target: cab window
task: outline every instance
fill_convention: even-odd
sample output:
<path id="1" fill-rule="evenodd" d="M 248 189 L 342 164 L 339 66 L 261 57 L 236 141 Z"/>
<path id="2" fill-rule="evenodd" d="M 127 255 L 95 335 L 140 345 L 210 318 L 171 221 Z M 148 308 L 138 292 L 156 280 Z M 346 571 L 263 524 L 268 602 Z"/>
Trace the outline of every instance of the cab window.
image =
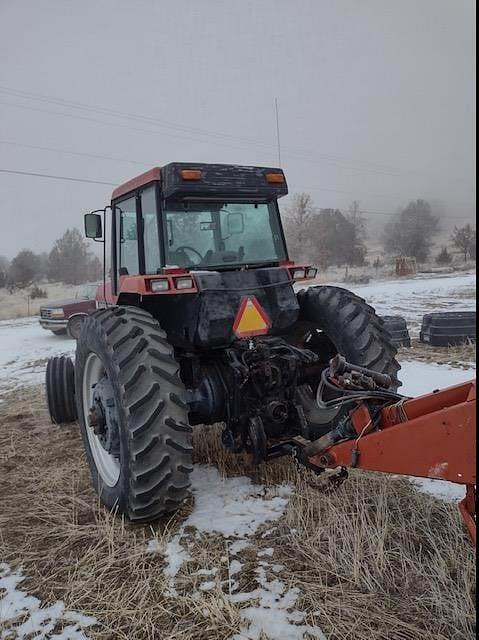
<path id="1" fill-rule="evenodd" d="M 116 205 L 115 210 L 118 265 L 119 275 L 135 275 L 139 273 L 139 260 L 137 231 L 136 198 L 132 197 Z"/>
<path id="2" fill-rule="evenodd" d="M 145 274 L 156 274 L 160 266 L 160 246 L 158 228 L 158 221 L 156 207 L 155 187 L 151 186 L 141 193 L 141 207 L 143 222 L 143 236 L 145 255 Z"/>

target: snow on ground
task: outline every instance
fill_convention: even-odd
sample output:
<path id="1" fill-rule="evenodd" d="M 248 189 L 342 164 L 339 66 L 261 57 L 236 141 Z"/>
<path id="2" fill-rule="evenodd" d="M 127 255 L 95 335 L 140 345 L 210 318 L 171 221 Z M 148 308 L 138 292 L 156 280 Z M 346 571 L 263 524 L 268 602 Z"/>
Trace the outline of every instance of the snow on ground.
<path id="1" fill-rule="evenodd" d="M 411 337 L 418 337 L 423 315 L 435 311 L 473 311 L 476 307 L 476 273 L 462 273 L 442 276 L 432 275 L 419 275 L 412 278 L 403 278 L 381 281 L 373 281 L 367 285 L 350 285 L 342 283 L 330 283 L 334 285 L 349 289 L 364 299 L 375 308 L 379 315 L 400 315 L 406 319 Z M 298 290 L 308 285 L 300 283 L 294 286 Z"/>
<path id="2" fill-rule="evenodd" d="M 51 356 L 60 355 L 73 355 L 75 350 L 75 341 L 67 336 L 56 336 L 40 327 L 38 318 L 26 318 L 18 320 L 0 321 L 0 396 L 6 392 L 11 391 L 23 386 L 42 383 L 45 376 L 46 359 Z"/>
<path id="3" fill-rule="evenodd" d="M 293 489 L 290 485 L 282 485 L 271 488 L 253 484 L 249 478 L 241 477 L 231 477 L 221 478 L 216 468 L 209 466 L 196 465 L 192 474 L 193 493 L 195 500 L 195 508 L 184 524 L 193 526 L 199 531 L 207 533 L 219 533 L 226 538 L 232 537 L 243 538 L 254 534 L 261 525 L 269 521 L 277 520 L 283 513 Z M 215 513 L 214 519 L 210 516 Z"/>
<path id="4" fill-rule="evenodd" d="M 432 391 L 471 380 L 476 377 L 476 368 L 473 366 L 466 370 L 444 365 L 415 361 L 403 361 L 401 365 L 399 376 L 403 383 L 399 390 L 401 394 L 409 396 L 417 396 L 432 392 Z"/>
<path id="5" fill-rule="evenodd" d="M 373 306 L 380 315 L 401 315 L 406 319 L 411 336 L 418 337 L 423 315 L 435 311 L 474 311 L 476 307 L 476 274 L 463 274 L 440 277 L 434 276 L 427 277 L 421 276 L 410 279 L 400 279 L 361 286 L 352 286 L 351 289 Z"/>
<path id="6" fill-rule="evenodd" d="M 440 277 L 434 276 L 426 278 L 399 279 L 351 288 L 354 292 L 363 297 L 382 315 L 400 314 L 406 317 L 412 335 L 417 336 L 422 317 L 425 313 L 436 310 L 475 310 L 475 291 L 476 275 L 470 273 Z M 66 336 L 55 336 L 49 331 L 42 330 L 37 317 L 16 320 L 0 321 L 0 396 L 8 390 L 13 390 L 24 385 L 41 383 L 44 379 L 45 361 L 48 357 L 55 355 L 74 355 L 75 342 Z"/>
<path id="7" fill-rule="evenodd" d="M 233 539 L 230 549 L 231 554 L 234 544 L 236 554 L 249 546 L 248 537 L 253 536 L 260 526 L 267 522 L 277 520 L 283 515 L 294 487 L 287 485 L 281 485 L 270 487 L 254 484 L 248 477 L 222 477 L 215 467 L 207 465 L 196 465 L 192 473 L 192 491 L 195 499 L 193 511 L 184 522 L 180 530 L 166 546 L 164 553 L 166 561 L 165 574 L 170 577 L 176 576 L 183 564 L 191 558 L 180 541 L 188 536 L 185 532 L 186 527 L 194 527 L 198 533 L 219 534 L 228 539 Z M 153 552 L 159 548 L 153 539 L 149 541 L 147 550 Z"/>
<path id="8" fill-rule="evenodd" d="M 403 395 L 416 396 L 428 393 L 438 389 L 468 381 L 475 378 L 476 372 L 475 367 L 465 370 L 451 367 L 447 365 L 411 361 L 402 363 L 402 368 L 399 375 L 404 384 L 399 390 Z M 465 494 L 464 486 L 445 481 L 423 478 L 415 478 L 411 480 L 419 489 L 440 499 L 454 502 L 462 499 Z"/>
<path id="9" fill-rule="evenodd" d="M 37 640 L 87 640 L 87 636 L 83 633 L 83 629 L 94 625 L 98 622 L 95 618 L 66 610 L 63 601 L 58 601 L 49 606 L 43 606 L 41 601 L 18 588 L 18 586 L 25 578 L 19 573 L 12 573 L 6 564 L 0 563 L 0 640 L 6 640 L 13 637 L 22 638 L 33 638 Z M 15 636 L 11 635 L 8 626 L 17 621 L 22 621 L 15 628 Z"/>
<path id="10" fill-rule="evenodd" d="M 278 577 L 268 581 L 265 566 L 260 566 L 255 571 L 258 588 L 251 592 L 243 592 L 230 595 L 230 601 L 237 603 L 253 600 L 257 601 L 256 605 L 240 609 L 244 622 L 239 633 L 234 635 L 232 640 L 260 640 L 265 633 L 269 638 L 282 638 L 290 640 L 302 640 L 306 637 L 327 640 L 320 627 L 304 624 L 305 614 L 294 608 L 300 593 L 299 587 L 288 588 Z"/>
<path id="11" fill-rule="evenodd" d="M 289 588 L 277 577 L 268 581 L 266 570 L 270 566 L 266 560 L 259 560 L 255 570 L 257 586 L 252 592 L 238 592 L 238 583 L 232 578 L 240 573 L 244 564 L 234 557 L 250 546 L 249 540 L 264 523 L 278 520 L 283 514 L 294 488 L 288 484 L 271 487 L 255 484 L 247 477 L 221 477 L 217 469 L 207 465 L 196 465 L 192 474 L 192 488 L 195 499 L 193 510 L 183 524 L 179 532 L 162 549 L 166 565 L 164 571 L 169 583 L 168 590 L 171 597 L 177 595 L 175 579 L 182 567 L 192 559 L 187 550 L 188 539 L 191 535 L 191 527 L 196 528 L 196 534 L 218 534 L 225 538 L 229 557 L 229 579 L 219 583 L 217 577 L 218 567 L 206 568 L 196 571 L 194 575 L 205 577 L 192 597 L 200 598 L 202 593 L 219 587 L 232 603 L 251 603 L 240 611 L 243 620 L 240 632 L 234 636 L 232 640 L 259 640 L 265 632 L 270 638 L 287 638 L 291 640 L 302 640 L 306 637 L 325 639 L 324 635 L 319 627 L 303 623 L 307 615 L 295 608 L 301 591 L 297 588 Z M 162 552 L 159 543 L 154 539 L 147 543 L 147 552 Z M 271 557 L 274 552 L 273 548 L 258 552 L 258 558 Z M 274 564 L 270 569 L 281 572 L 281 565 Z"/>

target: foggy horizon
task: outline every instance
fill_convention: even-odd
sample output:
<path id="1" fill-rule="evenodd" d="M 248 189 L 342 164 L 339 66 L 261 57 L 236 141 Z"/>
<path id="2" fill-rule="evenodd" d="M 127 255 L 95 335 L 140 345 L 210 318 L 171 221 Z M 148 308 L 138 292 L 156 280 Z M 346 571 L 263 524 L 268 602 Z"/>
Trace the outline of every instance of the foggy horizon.
<path id="1" fill-rule="evenodd" d="M 285 0 L 231 3 L 214 0 L 165 2 L 109 0 L 101 3 L 46 0 L 41 3 L 2 0 L 0 12 L 0 169 L 62 176 L 119 184 L 154 166 L 180 161 L 278 166 L 278 154 L 274 100 L 278 99 L 282 166 L 286 174 L 290 193 L 309 192 L 318 207 L 345 209 L 355 199 L 375 227 L 386 223 L 397 209 L 418 198 L 427 199 L 451 225 L 472 222 L 475 214 L 475 4 L 467 0 L 376 1 L 327 0 L 292 3 Z M 12 259 L 23 247 L 38 252 L 48 251 L 68 226 L 82 229 L 84 212 L 107 205 L 114 186 L 63 181 L 0 172 L 1 221 L 0 254 Z M 287 200 L 279 202 L 284 212 Z"/>

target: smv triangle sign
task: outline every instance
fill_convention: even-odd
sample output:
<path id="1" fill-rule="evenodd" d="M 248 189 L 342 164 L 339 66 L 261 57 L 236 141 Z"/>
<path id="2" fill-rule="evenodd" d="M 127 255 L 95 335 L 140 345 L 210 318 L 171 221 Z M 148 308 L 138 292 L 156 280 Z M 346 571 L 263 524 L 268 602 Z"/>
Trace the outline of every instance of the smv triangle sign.
<path id="1" fill-rule="evenodd" d="M 249 337 L 267 334 L 271 327 L 271 323 L 270 319 L 265 311 L 254 296 L 246 296 L 241 299 L 240 306 L 234 322 L 233 329 L 234 333 L 239 337 Z"/>

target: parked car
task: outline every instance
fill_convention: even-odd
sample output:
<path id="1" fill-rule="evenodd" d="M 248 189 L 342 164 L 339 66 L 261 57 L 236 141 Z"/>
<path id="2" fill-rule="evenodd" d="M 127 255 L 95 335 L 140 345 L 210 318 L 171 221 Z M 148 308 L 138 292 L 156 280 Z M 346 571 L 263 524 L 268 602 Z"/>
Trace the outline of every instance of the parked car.
<path id="1" fill-rule="evenodd" d="M 86 316 L 97 308 L 97 301 L 96 297 L 98 284 L 86 284 L 81 287 L 74 298 L 63 300 L 55 301 L 40 307 L 40 316 L 39 321 L 42 328 L 52 331 L 55 335 L 69 334 L 74 339 L 78 338 L 82 322 Z"/>

